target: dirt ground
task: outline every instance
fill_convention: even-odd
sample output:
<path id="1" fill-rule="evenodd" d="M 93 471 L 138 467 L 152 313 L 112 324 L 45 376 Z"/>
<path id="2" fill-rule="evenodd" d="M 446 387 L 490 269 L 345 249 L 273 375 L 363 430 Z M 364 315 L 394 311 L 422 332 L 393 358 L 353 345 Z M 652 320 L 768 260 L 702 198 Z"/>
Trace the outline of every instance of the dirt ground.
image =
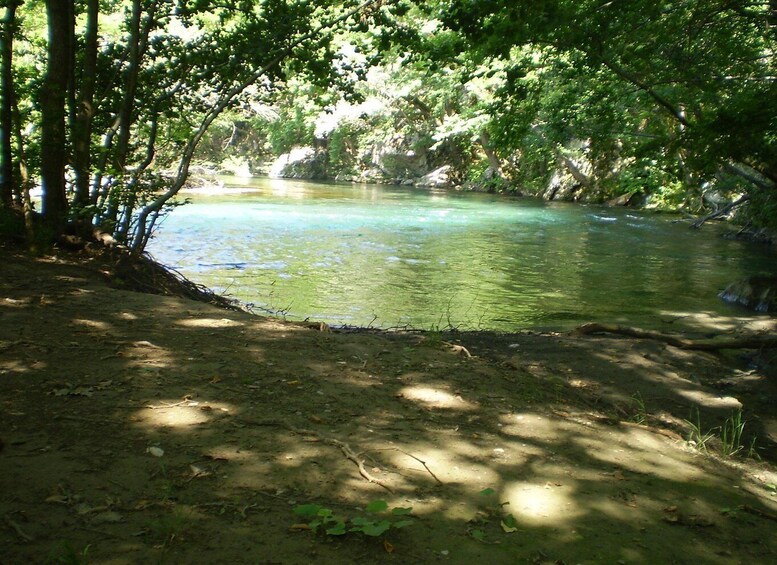
<path id="1" fill-rule="evenodd" d="M 110 264 L 77 256 L 31 259 L 0 245 L 0 545 L 3 563 L 360 563 L 777 563 L 777 421 L 774 353 L 730 351 L 722 355 L 684 350 L 653 340 L 531 332 L 510 335 L 353 332 L 263 318 L 181 298 L 121 290 L 107 285 Z M 706 318 L 702 315 L 685 320 L 685 334 L 777 330 L 774 318 Z M 723 458 L 720 427 L 741 408 L 745 425 L 740 454 Z M 752 450 L 762 459 L 743 457 Z"/>

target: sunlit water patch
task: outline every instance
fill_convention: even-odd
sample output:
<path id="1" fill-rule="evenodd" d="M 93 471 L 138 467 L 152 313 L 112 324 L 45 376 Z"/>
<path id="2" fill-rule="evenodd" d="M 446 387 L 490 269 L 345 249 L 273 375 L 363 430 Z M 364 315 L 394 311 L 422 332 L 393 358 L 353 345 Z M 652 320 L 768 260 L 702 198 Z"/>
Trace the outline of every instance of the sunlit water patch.
<path id="1" fill-rule="evenodd" d="M 194 195 L 192 204 L 178 208 L 165 220 L 148 250 L 160 261 L 171 266 L 197 282 L 263 309 L 283 312 L 292 319 L 310 318 L 338 325 L 406 326 L 514 331 L 527 328 L 565 328 L 590 319 L 658 326 L 660 313 L 698 311 L 725 314 L 733 311 L 716 297 L 725 284 L 748 274 L 775 272 L 773 252 L 769 248 L 718 238 L 713 227 L 696 232 L 666 217 L 620 209 L 585 207 L 475 194 L 432 192 L 393 187 L 336 185 L 259 179 L 252 181 L 253 192 L 224 195 Z"/>

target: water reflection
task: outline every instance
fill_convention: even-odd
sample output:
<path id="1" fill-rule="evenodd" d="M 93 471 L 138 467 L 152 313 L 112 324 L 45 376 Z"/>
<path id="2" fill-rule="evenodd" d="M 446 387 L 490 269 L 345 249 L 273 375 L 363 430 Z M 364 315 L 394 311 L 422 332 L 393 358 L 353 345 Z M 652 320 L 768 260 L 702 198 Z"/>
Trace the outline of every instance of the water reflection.
<path id="1" fill-rule="evenodd" d="M 193 204 L 179 208 L 167 218 L 149 249 L 154 256 L 199 283 L 264 308 L 287 311 L 291 318 L 324 320 L 333 324 L 430 327 L 438 326 L 512 331 L 533 327 L 567 327 L 591 319 L 656 326 L 658 311 L 730 311 L 715 296 L 727 283 L 747 274 L 776 271 L 770 249 L 715 237 L 712 228 L 697 232 L 662 216 L 644 215 L 621 209 L 604 209 L 499 198 L 495 196 L 423 191 L 393 187 L 336 185 L 260 179 L 251 182 L 252 191 L 215 195 L 193 195 Z"/>

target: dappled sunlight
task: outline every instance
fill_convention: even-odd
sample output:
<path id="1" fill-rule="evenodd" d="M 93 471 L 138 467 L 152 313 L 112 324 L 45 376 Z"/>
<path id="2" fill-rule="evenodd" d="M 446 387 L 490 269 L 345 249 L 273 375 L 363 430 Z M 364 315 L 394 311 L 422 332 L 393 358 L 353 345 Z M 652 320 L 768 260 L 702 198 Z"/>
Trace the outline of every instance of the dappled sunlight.
<path id="1" fill-rule="evenodd" d="M 548 483 L 518 482 L 510 482 L 504 488 L 500 501 L 509 502 L 506 510 L 515 517 L 518 522 L 531 526 L 548 525 L 558 526 L 562 524 L 579 518 L 585 513 L 572 498 L 569 488 L 558 486 Z"/>
<path id="2" fill-rule="evenodd" d="M 625 524 L 629 524 L 636 520 L 642 519 L 646 514 L 646 509 L 641 507 L 643 502 L 648 502 L 649 505 L 656 506 L 652 501 L 644 501 L 625 488 L 621 493 L 609 497 L 603 496 L 598 496 L 586 502 L 587 511 L 599 513 L 619 522 Z"/>
<path id="3" fill-rule="evenodd" d="M 667 439 L 646 431 L 630 429 L 624 431 L 614 431 L 606 433 L 601 430 L 575 439 L 575 443 L 583 447 L 593 460 L 609 464 L 628 472 L 653 475 L 668 480 L 688 480 L 701 477 L 703 471 L 696 466 L 686 453 L 668 443 Z M 622 472 L 618 472 L 616 479 L 625 480 Z"/>
<path id="4" fill-rule="evenodd" d="M 18 299 L 9 297 L 7 297 L 0 301 L 0 307 L 15 308 L 13 309 L 19 308 L 20 309 L 28 307 L 32 305 L 33 298 L 27 297 Z"/>
<path id="5" fill-rule="evenodd" d="M 730 312 L 725 316 L 712 312 L 659 310 L 656 314 L 670 319 L 683 328 L 694 330 L 705 330 L 719 333 L 745 330 L 753 332 L 770 331 L 777 331 L 777 320 L 772 316 L 749 312 L 745 315 L 738 315 L 742 310 L 732 307 Z"/>
<path id="6" fill-rule="evenodd" d="M 136 425 L 146 429 L 171 428 L 181 431 L 210 422 L 219 417 L 226 415 L 234 415 L 238 412 L 236 408 L 226 403 L 193 401 L 188 400 L 182 401 L 177 401 L 173 399 L 161 399 L 136 411 L 132 418 Z"/>
<path id="7" fill-rule="evenodd" d="M 461 411 L 472 411 L 477 410 L 478 406 L 477 404 L 464 400 L 460 395 L 454 394 L 437 388 L 433 388 L 422 386 L 409 386 L 401 389 L 400 393 L 402 397 L 420 404 L 428 408 L 432 408 L 453 409 Z"/>
<path id="8" fill-rule="evenodd" d="M 73 319 L 71 324 L 78 326 L 82 326 L 86 328 L 99 330 L 103 331 L 107 331 L 111 329 L 112 325 L 106 322 L 97 320 L 83 319 Z"/>
<path id="9" fill-rule="evenodd" d="M 4 373 L 26 373 L 30 371 L 44 369 L 48 366 L 46 363 L 36 362 L 32 364 L 28 364 L 20 360 L 4 360 L 0 365 L 0 376 Z"/>
<path id="10" fill-rule="evenodd" d="M 464 441 L 453 438 L 442 438 L 437 442 L 445 447 L 436 447 L 422 444 L 404 445 L 401 451 L 394 452 L 390 457 L 393 464 L 403 475 L 407 475 L 408 480 L 418 480 L 422 478 L 431 483 L 435 481 L 431 473 L 443 483 L 464 484 L 473 482 L 484 485 L 497 484 L 500 480 L 499 471 L 488 460 L 484 460 L 484 450 L 468 441 Z"/>
<path id="11" fill-rule="evenodd" d="M 750 562 L 771 562 L 770 516 L 743 511 L 743 506 L 774 514 L 773 474 L 749 481 L 738 460 L 725 466 L 690 449 L 671 430 L 648 419 L 658 407 L 682 419 L 690 402 L 679 391 L 705 388 L 690 377 L 713 378 L 705 363 L 710 356 L 632 340 L 573 340 L 565 335 L 455 336 L 475 357 L 456 356 L 433 347 L 418 347 L 418 336 L 327 331 L 179 301 L 111 292 L 90 297 L 67 296 L 41 314 L 36 297 L 28 309 L 0 304 L 7 326 L 0 342 L 0 380 L 4 385 L 0 460 L 14 463 L 0 477 L 12 490 L 8 516 L 20 529 L 5 528 L 13 549 L 32 547 L 21 536 L 28 533 L 49 546 L 59 538 L 99 546 L 98 561 L 112 558 L 123 539 L 131 540 L 126 561 L 221 562 L 258 561 L 267 555 L 284 562 L 508 563 L 537 560 L 552 562 L 670 562 L 671 547 L 711 545 L 688 554 L 699 562 L 732 548 Z M 384 538 L 368 539 L 353 530 L 338 538 L 302 528 L 311 522 L 294 511 L 300 506 L 317 505 L 347 519 L 363 515 L 372 502 L 385 500 L 390 507 L 410 508 L 411 526 L 386 532 L 394 554 L 385 554 Z M 643 426 L 629 421 L 636 389 L 648 405 Z M 752 530 L 763 542 L 739 542 Z M 277 554 L 279 544 L 291 545 L 295 551 Z"/>
<path id="12" fill-rule="evenodd" d="M 147 340 L 140 340 L 127 343 L 123 349 L 115 354 L 126 361 L 127 367 L 133 367 L 143 369 L 153 369 L 157 370 L 175 366 L 176 364 L 176 352 L 155 344 Z"/>
<path id="13" fill-rule="evenodd" d="M 500 416 L 500 430 L 502 433 L 512 437 L 529 440 L 534 439 L 540 439 L 545 443 L 551 438 L 560 437 L 561 434 L 569 431 L 570 424 L 561 420 L 554 420 L 529 412 L 524 413 L 518 413 L 504 414 Z"/>
<path id="14" fill-rule="evenodd" d="M 138 315 L 134 313 L 126 312 L 121 312 L 116 314 L 116 317 L 124 321 L 136 321 L 140 319 Z"/>
<path id="15" fill-rule="evenodd" d="M 678 394 L 696 404 L 699 404 L 709 408 L 714 408 L 736 410 L 742 409 L 742 404 L 738 399 L 728 396 L 721 397 L 713 392 L 708 392 L 704 390 L 698 389 L 696 390 L 683 390 L 677 391 Z"/>
<path id="16" fill-rule="evenodd" d="M 202 317 L 200 318 L 189 318 L 177 321 L 176 324 L 184 327 L 207 328 L 223 328 L 228 327 L 243 326 L 244 322 L 240 322 L 227 318 L 208 318 Z"/>

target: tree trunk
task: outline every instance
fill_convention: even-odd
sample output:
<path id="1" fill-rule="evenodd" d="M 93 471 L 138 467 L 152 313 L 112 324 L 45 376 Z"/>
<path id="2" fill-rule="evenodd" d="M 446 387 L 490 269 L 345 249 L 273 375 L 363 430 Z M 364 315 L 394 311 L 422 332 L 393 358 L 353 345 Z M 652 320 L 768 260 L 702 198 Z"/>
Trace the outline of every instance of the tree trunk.
<path id="1" fill-rule="evenodd" d="M 0 64 L 2 68 L 0 74 L 2 102 L 0 108 L 0 163 L 0 205 L 10 208 L 13 204 L 14 182 L 14 172 L 12 146 L 14 90 L 12 69 L 13 51 L 13 41 L 16 24 L 16 11 L 18 4 L 18 0 L 12 0 L 7 4 L 3 24 L 3 30 L 0 39 Z"/>
<path id="2" fill-rule="evenodd" d="M 84 41 L 84 59 L 78 96 L 72 127 L 73 149 L 73 158 L 75 173 L 75 187 L 74 206 L 84 208 L 89 204 L 90 178 L 91 161 L 90 157 L 92 126 L 92 119 L 95 114 L 94 101 L 98 46 L 97 42 L 99 6 L 99 0 L 87 0 L 87 20 Z"/>
<path id="3" fill-rule="evenodd" d="M 106 201 L 106 210 L 99 222 L 123 242 L 118 231 L 119 214 L 125 199 L 121 194 L 127 187 L 130 182 L 126 177 L 127 161 L 129 157 L 131 132 L 135 119 L 135 99 L 141 65 L 147 46 L 149 34 L 154 26 L 156 5 L 151 3 L 144 25 L 143 21 L 143 7 L 140 0 L 133 0 L 130 22 L 130 32 L 128 42 L 128 61 L 127 70 L 124 80 L 124 94 L 121 105 L 117 113 L 116 143 L 113 149 L 113 165 L 120 179 L 111 183 Z"/>
<path id="4" fill-rule="evenodd" d="M 488 131 L 482 130 L 479 136 L 479 140 L 482 148 L 489 162 L 489 166 L 497 177 L 503 178 L 503 174 L 501 166 L 501 162 L 493 149 Z"/>
<path id="5" fill-rule="evenodd" d="M 46 0 L 49 35 L 47 68 L 40 94 L 41 120 L 41 149 L 42 153 L 41 176 L 43 189 L 42 208 L 43 219 L 56 233 L 63 227 L 66 219 L 67 203 L 65 176 L 66 157 L 65 102 L 69 76 L 73 0 Z"/>

